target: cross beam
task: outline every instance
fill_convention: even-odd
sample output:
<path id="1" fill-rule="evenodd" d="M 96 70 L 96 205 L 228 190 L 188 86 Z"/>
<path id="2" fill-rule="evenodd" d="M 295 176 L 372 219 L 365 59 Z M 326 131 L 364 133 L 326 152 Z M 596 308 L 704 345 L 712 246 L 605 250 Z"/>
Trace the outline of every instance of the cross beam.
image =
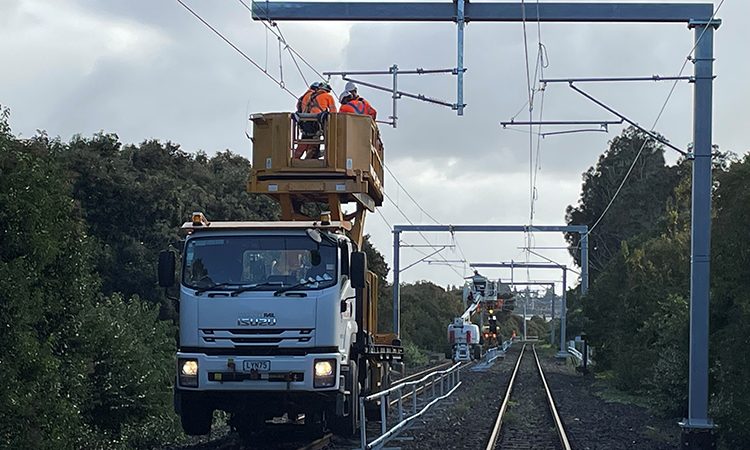
<path id="1" fill-rule="evenodd" d="M 567 351 L 565 345 L 567 313 L 567 266 L 558 264 L 527 263 L 523 262 L 513 262 L 487 263 L 473 263 L 469 267 L 480 268 L 510 268 L 511 272 L 515 268 L 544 269 L 553 269 L 562 270 L 562 297 L 560 323 L 561 324 L 560 337 L 560 349 L 557 355 L 558 358 L 567 358 Z"/>
<path id="2" fill-rule="evenodd" d="M 534 226 L 522 225 L 442 225 L 438 224 L 422 225 L 413 224 L 409 225 L 394 225 L 393 230 L 393 332 L 398 335 L 400 331 L 400 262 L 401 232 L 448 232 L 452 234 L 458 232 L 477 232 L 481 233 L 508 232 L 563 232 L 578 233 L 580 237 L 581 265 L 581 292 L 585 295 L 588 290 L 589 281 L 588 272 L 588 225 L 538 225 Z M 550 265 L 545 265 L 544 268 L 554 268 L 559 269 L 566 266 Z M 566 287 L 566 276 L 567 270 L 563 270 L 564 287 Z M 518 268 L 521 263 L 515 263 Z"/>
<path id="3" fill-rule="evenodd" d="M 637 22 L 688 23 L 695 20 L 709 20 L 713 13 L 713 5 L 708 3 L 568 3 L 540 3 L 537 8 L 536 3 L 501 2 L 475 3 L 467 2 L 463 5 L 465 22 L 520 22 L 524 20 L 546 22 Z M 318 2 L 253 2 L 253 18 L 257 20 L 292 21 L 374 21 L 457 22 L 456 4 L 452 2 L 396 2 L 392 3 Z"/>
<path id="4" fill-rule="evenodd" d="M 534 281 L 524 282 L 512 281 L 509 283 L 504 283 L 513 286 L 521 285 L 522 286 L 539 286 L 546 287 L 552 291 L 551 309 L 550 342 L 551 346 L 555 340 L 555 330 L 553 325 L 555 317 L 554 310 L 555 312 L 555 294 L 554 289 L 557 282 L 549 281 L 548 282 L 542 281 Z"/>
<path id="5" fill-rule="evenodd" d="M 475 268 L 521 268 L 544 269 L 560 269 L 566 266 L 561 265 L 544 263 L 535 263 L 513 262 L 507 263 L 474 263 L 470 264 L 470 267 Z"/>

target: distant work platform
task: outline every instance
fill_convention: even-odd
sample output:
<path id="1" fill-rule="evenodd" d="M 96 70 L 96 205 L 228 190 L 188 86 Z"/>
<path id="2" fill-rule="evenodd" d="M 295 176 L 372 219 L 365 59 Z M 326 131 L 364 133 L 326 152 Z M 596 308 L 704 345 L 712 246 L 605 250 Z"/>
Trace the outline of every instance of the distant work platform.
<path id="1" fill-rule="evenodd" d="M 371 211 L 383 203 L 383 147 L 377 126 L 370 117 L 350 114 L 334 113 L 321 116 L 289 113 L 270 113 L 250 116 L 254 126 L 254 137 L 253 166 L 248 188 L 249 192 L 266 194 L 279 198 L 291 195 L 302 201 L 330 203 L 330 195 L 336 196 L 341 203 L 356 202 Z M 307 148 L 306 159 L 294 158 L 294 152 L 302 146 Z M 320 127 L 317 133 L 305 132 L 309 127 Z"/>

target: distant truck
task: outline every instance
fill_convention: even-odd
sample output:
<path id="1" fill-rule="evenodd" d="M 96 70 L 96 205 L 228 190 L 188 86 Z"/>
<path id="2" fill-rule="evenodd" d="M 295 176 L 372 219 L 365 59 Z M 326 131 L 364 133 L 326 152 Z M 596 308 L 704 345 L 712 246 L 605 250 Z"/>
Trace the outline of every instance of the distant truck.
<path id="1" fill-rule="evenodd" d="M 390 387 L 391 366 L 404 356 L 398 335 L 377 333 L 377 276 L 367 270 L 366 254 L 362 251 L 364 214 L 382 204 L 383 150 L 375 124 L 369 117 L 340 114 L 328 115 L 317 136 L 299 133 L 300 122 L 314 120 L 286 113 L 254 115 L 254 158 L 248 191 L 269 195 L 281 203 L 281 221 L 259 222 L 216 222 L 197 211 L 181 228 L 187 235 L 182 249 L 179 282 L 179 347 L 176 357 L 175 408 L 188 435 L 204 435 L 210 433 L 214 409 L 231 413 L 230 425 L 242 434 L 264 427 L 269 419 L 281 417 L 320 432 L 327 428 L 345 436 L 355 433 L 359 425 L 359 398 Z M 174 285 L 176 260 L 174 252 L 166 251 L 159 255 L 159 281 L 164 288 Z M 301 144 L 319 146 L 323 157 L 306 160 L 291 158 L 294 147 Z M 317 217 L 306 217 L 299 206 L 310 203 L 327 203 L 330 210 Z M 347 216 L 342 209 L 342 203 L 356 203 L 355 211 Z"/>
<path id="2" fill-rule="evenodd" d="M 452 358 L 454 362 L 465 361 L 470 361 L 481 357 L 479 326 L 475 324 L 466 321 L 461 317 L 456 317 L 454 322 L 448 325 L 448 341 L 452 350 Z"/>

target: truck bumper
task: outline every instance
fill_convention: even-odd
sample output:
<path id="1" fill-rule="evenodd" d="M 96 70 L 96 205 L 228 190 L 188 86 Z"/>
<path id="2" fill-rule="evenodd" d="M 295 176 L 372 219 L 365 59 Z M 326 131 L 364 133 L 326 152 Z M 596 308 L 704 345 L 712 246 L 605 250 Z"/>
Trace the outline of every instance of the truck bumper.
<path id="1" fill-rule="evenodd" d="M 342 355 L 338 353 L 320 353 L 297 356 L 276 355 L 270 356 L 228 356 L 178 352 L 177 382 L 176 389 L 186 392 L 224 392 L 228 391 L 245 392 L 305 392 L 312 393 L 338 391 L 343 385 L 341 378 Z M 332 384 L 316 387 L 315 382 L 315 362 L 328 361 L 334 363 Z M 198 363 L 197 386 L 188 386 L 180 380 L 180 361 L 193 360 Z"/>

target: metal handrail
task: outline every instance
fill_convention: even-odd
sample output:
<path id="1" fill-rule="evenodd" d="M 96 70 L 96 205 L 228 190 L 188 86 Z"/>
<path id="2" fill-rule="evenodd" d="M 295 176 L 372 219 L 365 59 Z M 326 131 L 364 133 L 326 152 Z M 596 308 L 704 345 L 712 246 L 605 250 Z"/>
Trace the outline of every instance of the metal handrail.
<path id="1" fill-rule="evenodd" d="M 362 450 L 379 448 L 403 429 L 409 423 L 423 414 L 439 401 L 451 395 L 461 385 L 460 374 L 461 363 L 457 363 L 449 368 L 441 371 L 436 371 L 426 375 L 420 379 L 401 383 L 386 390 L 360 398 L 359 408 L 360 412 L 360 441 Z M 370 443 L 367 442 L 366 418 L 365 403 L 380 399 L 380 412 L 381 432 L 379 437 Z M 387 417 L 387 410 L 391 403 L 384 398 L 392 394 L 397 395 L 398 415 L 398 422 L 388 430 Z M 405 418 L 403 400 L 403 389 L 411 386 L 408 395 L 412 397 L 411 404 L 412 414 Z M 418 395 L 420 389 L 426 396 L 431 383 L 432 399 L 418 411 Z M 440 383 L 440 395 L 436 396 L 435 386 L 438 379 Z M 448 379 L 448 391 L 446 393 L 445 380 Z M 425 384 L 421 388 L 417 388 L 417 384 Z"/>
<path id="2" fill-rule="evenodd" d="M 449 368 L 441 371 L 432 372 L 426 375 L 422 379 L 400 383 L 384 391 L 381 391 L 370 395 L 364 398 L 365 401 L 372 401 L 389 394 L 406 386 L 411 386 L 425 381 L 429 378 L 432 378 L 436 375 L 443 375 L 447 374 L 452 371 L 457 367 L 461 366 L 461 363 L 457 363 Z"/>
<path id="3" fill-rule="evenodd" d="M 583 362 L 583 354 L 573 346 L 568 345 L 567 349 L 568 353 L 575 357 L 578 362 L 581 363 Z M 588 360 L 588 364 L 592 364 L 593 362 L 591 358 L 589 356 Z"/>

